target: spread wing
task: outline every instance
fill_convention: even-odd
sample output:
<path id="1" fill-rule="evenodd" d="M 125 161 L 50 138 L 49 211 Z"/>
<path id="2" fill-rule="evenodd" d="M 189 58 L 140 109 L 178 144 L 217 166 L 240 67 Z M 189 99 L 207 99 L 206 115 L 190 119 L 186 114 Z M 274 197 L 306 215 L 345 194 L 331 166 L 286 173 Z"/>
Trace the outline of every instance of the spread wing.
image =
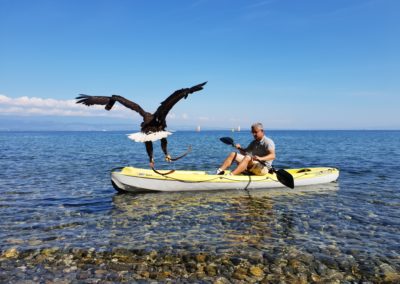
<path id="1" fill-rule="evenodd" d="M 158 120 L 159 121 L 164 121 L 166 117 L 169 112 L 177 102 L 183 98 L 185 98 L 186 99 L 189 94 L 199 91 L 203 89 L 203 86 L 208 82 L 204 82 L 204 83 L 199 84 L 190 88 L 186 88 L 182 89 L 176 91 L 172 94 L 165 100 L 163 101 L 154 114 L 154 115 Z"/>
<path id="2" fill-rule="evenodd" d="M 76 103 L 80 103 L 88 106 L 95 105 L 107 105 L 110 101 L 110 97 L 102 96 L 90 96 L 82 94 L 75 98 L 78 100 Z"/>
<path id="3" fill-rule="evenodd" d="M 137 104 L 123 97 L 116 95 L 110 96 L 112 97 L 100 96 L 90 96 L 82 94 L 79 95 L 81 96 L 76 97 L 77 101 L 76 103 L 80 103 L 88 106 L 95 105 L 106 105 L 105 109 L 110 110 L 117 101 L 126 107 L 133 110 L 137 112 L 143 117 L 145 116 L 146 112 Z"/>

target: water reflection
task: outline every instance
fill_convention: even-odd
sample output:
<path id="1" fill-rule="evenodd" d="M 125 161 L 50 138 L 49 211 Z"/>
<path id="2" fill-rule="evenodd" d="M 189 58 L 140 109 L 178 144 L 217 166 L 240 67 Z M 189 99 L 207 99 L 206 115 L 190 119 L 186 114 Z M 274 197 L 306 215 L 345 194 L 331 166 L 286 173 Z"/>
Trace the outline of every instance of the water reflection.
<path id="1" fill-rule="evenodd" d="M 168 248 L 177 250 L 200 251 L 207 251 L 221 253 L 234 249 L 239 250 L 251 247 L 255 249 L 263 249 L 275 246 L 280 243 L 295 238 L 298 233 L 295 229 L 294 222 L 295 215 L 290 210 L 282 212 L 280 207 L 275 208 L 274 201 L 277 197 L 284 197 L 295 200 L 299 195 L 315 192 L 321 192 L 321 186 L 305 188 L 301 191 L 282 190 L 246 192 L 242 191 L 208 192 L 186 192 L 150 194 L 115 194 L 112 200 L 110 239 L 115 245 L 139 248 L 146 250 Z M 337 185 L 327 185 L 324 190 L 337 190 Z"/>
<path id="2" fill-rule="evenodd" d="M 229 200 L 230 206 L 226 209 L 225 218 L 228 225 L 225 231 L 224 237 L 228 240 L 232 246 L 238 246 L 242 247 L 249 246 L 257 246 L 264 241 L 263 240 L 271 237 L 275 218 L 273 210 L 273 204 L 272 200 L 266 197 L 255 197 L 248 195 L 249 196 L 244 196 L 233 198 Z"/>

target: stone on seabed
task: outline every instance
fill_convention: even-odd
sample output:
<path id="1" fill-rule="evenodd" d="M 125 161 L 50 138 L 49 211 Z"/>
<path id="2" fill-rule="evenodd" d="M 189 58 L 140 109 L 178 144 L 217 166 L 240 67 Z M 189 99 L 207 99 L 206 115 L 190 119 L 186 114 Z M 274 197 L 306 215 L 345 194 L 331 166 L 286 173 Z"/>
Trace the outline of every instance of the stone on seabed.
<path id="1" fill-rule="evenodd" d="M 380 268 L 383 273 L 384 279 L 386 282 L 393 283 L 400 283 L 400 273 L 397 272 L 393 267 L 388 264 L 384 264 L 380 265 Z"/>
<path id="2" fill-rule="evenodd" d="M 223 277 L 219 277 L 212 283 L 215 284 L 227 284 L 231 283 L 227 278 Z"/>
<path id="3" fill-rule="evenodd" d="M 251 274 L 254 276 L 258 277 L 262 277 L 264 276 L 264 272 L 263 271 L 260 267 L 254 266 L 253 265 L 250 269 Z"/>
<path id="4" fill-rule="evenodd" d="M 12 247 L 14 248 L 11 248 L 4 252 L 4 257 L 9 258 L 14 258 L 18 257 L 19 253 L 17 249 L 18 248 Z"/>

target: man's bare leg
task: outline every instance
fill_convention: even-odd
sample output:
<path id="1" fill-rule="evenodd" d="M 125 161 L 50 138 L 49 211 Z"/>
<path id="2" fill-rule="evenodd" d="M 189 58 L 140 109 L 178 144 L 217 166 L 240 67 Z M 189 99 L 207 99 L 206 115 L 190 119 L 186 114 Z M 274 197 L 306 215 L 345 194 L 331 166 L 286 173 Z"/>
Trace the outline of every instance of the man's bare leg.
<path id="1" fill-rule="evenodd" d="M 230 167 L 235 159 L 237 154 L 236 152 L 231 152 L 225 160 L 219 169 L 221 171 L 223 171 Z"/>
<path id="2" fill-rule="evenodd" d="M 241 162 L 238 165 L 235 170 L 232 171 L 232 175 L 236 175 L 240 174 L 245 171 L 252 162 L 252 158 L 249 156 L 245 156 Z"/>

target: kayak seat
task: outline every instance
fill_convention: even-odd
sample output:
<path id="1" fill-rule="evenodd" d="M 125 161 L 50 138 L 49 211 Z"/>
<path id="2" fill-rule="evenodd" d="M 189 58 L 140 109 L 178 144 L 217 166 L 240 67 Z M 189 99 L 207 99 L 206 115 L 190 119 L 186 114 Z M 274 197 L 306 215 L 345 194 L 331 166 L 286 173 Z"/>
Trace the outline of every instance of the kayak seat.
<path id="1" fill-rule="evenodd" d="M 303 169 L 301 169 L 296 172 L 296 173 L 300 173 L 309 172 L 311 171 L 311 169 L 305 168 Z"/>

